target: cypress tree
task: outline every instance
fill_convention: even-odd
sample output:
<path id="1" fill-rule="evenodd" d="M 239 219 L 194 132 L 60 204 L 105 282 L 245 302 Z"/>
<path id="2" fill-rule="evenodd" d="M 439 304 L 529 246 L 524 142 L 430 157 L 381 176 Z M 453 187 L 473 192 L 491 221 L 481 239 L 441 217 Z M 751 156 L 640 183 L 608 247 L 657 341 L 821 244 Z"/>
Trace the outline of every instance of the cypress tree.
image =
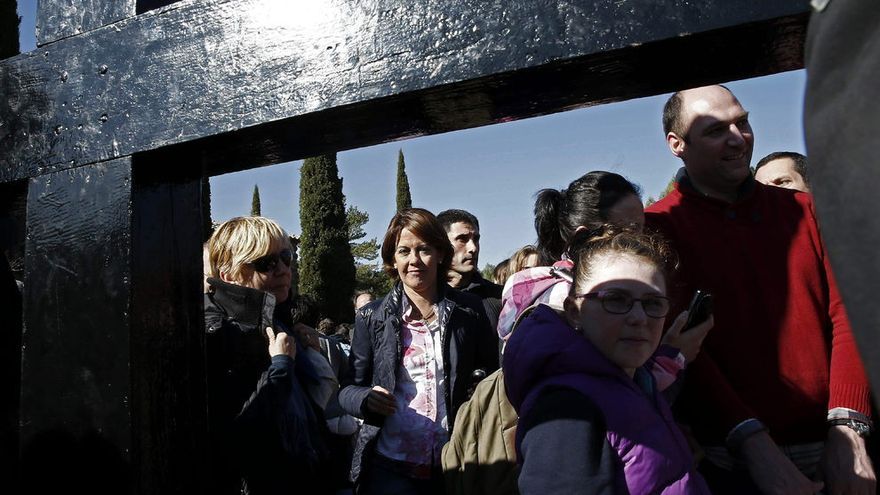
<path id="1" fill-rule="evenodd" d="M 412 207 L 412 203 L 408 179 L 405 169 L 405 162 L 402 150 L 399 150 L 397 169 L 397 188 L 396 203 L 398 211 Z"/>
<path id="2" fill-rule="evenodd" d="M 255 184 L 253 192 L 252 201 L 251 212 L 251 216 L 261 216 L 261 206 L 259 190 L 258 185 Z"/>
<path id="3" fill-rule="evenodd" d="M 300 213 L 301 227 L 299 267 L 299 293 L 311 295 L 317 302 L 323 317 L 328 317 L 339 322 L 351 322 L 353 318 L 351 298 L 355 287 L 355 268 L 349 240 L 348 225 L 346 221 L 345 199 L 342 190 L 342 181 L 339 177 L 335 153 L 305 159 L 301 168 L 300 193 Z"/>
<path id="4" fill-rule="evenodd" d="M 17 1 L 4 1 L 0 3 L 0 59 L 7 58 L 18 54 L 20 49 L 19 40 L 19 27 L 21 19 L 17 14 Z"/>

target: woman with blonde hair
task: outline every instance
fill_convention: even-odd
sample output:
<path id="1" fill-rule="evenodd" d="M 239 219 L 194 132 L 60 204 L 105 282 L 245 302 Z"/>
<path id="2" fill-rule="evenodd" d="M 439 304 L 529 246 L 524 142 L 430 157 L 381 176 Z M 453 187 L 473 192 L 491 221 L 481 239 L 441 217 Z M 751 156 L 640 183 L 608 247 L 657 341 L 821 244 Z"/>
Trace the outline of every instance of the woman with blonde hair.
<path id="1" fill-rule="evenodd" d="M 540 265 L 540 258 L 538 250 L 534 245 L 525 245 L 514 253 L 510 258 L 510 263 L 509 270 L 511 275 L 525 269 L 532 268 Z"/>
<path id="2" fill-rule="evenodd" d="M 212 493 L 288 494 L 302 489 L 310 478 L 311 493 L 333 493 L 325 440 L 326 430 L 321 409 L 305 390 L 318 375 L 307 359 L 296 359 L 305 353 L 304 345 L 291 334 L 299 319 L 292 310 L 291 269 L 293 254 L 288 235 L 272 220 L 261 217 L 238 217 L 223 223 L 214 232 L 207 244 L 210 290 L 205 296 L 205 313 L 207 350 L 209 421 L 213 458 Z"/>

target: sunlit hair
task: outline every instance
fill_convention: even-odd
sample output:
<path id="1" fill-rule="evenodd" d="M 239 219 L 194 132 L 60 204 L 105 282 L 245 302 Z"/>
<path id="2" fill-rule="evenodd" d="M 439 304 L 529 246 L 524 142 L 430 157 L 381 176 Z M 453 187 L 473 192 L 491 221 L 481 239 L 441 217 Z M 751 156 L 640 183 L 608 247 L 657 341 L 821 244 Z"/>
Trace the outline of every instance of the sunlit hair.
<path id="1" fill-rule="evenodd" d="M 245 264 L 268 254 L 273 253 L 285 248 L 290 249 L 290 243 L 288 235 L 276 222 L 264 217 L 238 217 L 228 220 L 217 227 L 208 242 L 210 276 L 219 278 L 221 273 L 227 273 L 231 280 L 242 281 L 242 272 Z"/>
<path id="2" fill-rule="evenodd" d="M 402 230 L 406 229 L 428 245 L 437 250 L 440 261 L 438 269 L 438 277 L 444 280 L 451 264 L 452 248 L 447 235 L 442 225 L 430 211 L 419 208 L 410 208 L 399 211 L 390 222 L 382 243 L 381 252 L 383 263 L 383 268 L 392 280 L 398 280 L 399 276 L 395 263 L 395 252 Z"/>
<path id="3" fill-rule="evenodd" d="M 575 295 L 583 292 L 585 286 L 591 278 L 596 260 L 604 255 L 626 255 L 636 257 L 656 267 L 663 277 L 668 288 L 671 274 L 675 270 L 677 263 L 677 256 L 666 241 L 658 234 L 640 232 L 633 230 L 610 225 L 606 225 L 589 235 L 578 236 L 572 247 L 571 254 L 575 264 L 574 273 L 574 282 L 571 288 L 570 294 Z"/>
<path id="4" fill-rule="evenodd" d="M 579 227 L 595 229 L 608 221 L 608 211 L 623 198 L 632 195 L 640 198 L 640 191 L 637 186 L 618 174 L 604 171 L 592 171 L 573 181 L 567 188 L 562 190 L 544 189 L 538 192 L 534 209 L 539 256 L 541 265 L 550 265 L 559 260 L 570 244 L 572 238 Z"/>
<path id="5" fill-rule="evenodd" d="M 532 245 L 525 245 L 517 251 L 510 257 L 509 268 L 509 272 L 512 274 L 520 271 L 526 268 L 526 263 L 529 257 L 533 255 L 537 256 L 538 260 L 536 266 L 540 266 L 540 256 L 538 255 L 538 251 L 536 247 Z"/>

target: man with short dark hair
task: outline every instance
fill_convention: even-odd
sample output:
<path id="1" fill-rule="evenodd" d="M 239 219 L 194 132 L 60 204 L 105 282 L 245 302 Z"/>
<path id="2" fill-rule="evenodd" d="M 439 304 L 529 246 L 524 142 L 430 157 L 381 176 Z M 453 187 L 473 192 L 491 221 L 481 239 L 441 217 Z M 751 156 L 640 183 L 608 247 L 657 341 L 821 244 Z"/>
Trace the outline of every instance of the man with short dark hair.
<path id="1" fill-rule="evenodd" d="M 453 249 L 452 261 L 447 278 L 448 284 L 454 288 L 477 295 L 483 300 L 483 304 L 492 329 L 496 331 L 498 318 L 501 307 L 502 286 L 486 280 L 481 276 L 478 265 L 480 246 L 480 239 L 479 222 L 474 215 L 464 210 L 456 209 L 447 209 L 436 216 L 445 229 Z"/>
<path id="2" fill-rule="evenodd" d="M 356 311 L 374 300 L 374 296 L 370 291 L 364 290 L 360 290 L 355 292 L 353 299 L 354 310 Z"/>
<path id="3" fill-rule="evenodd" d="M 662 121 L 670 151 L 684 162 L 673 191 L 647 209 L 647 225 L 663 232 L 676 246 L 682 263 L 676 297 L 685 304 L 696 288 L 713 293 L 715 325 L 688 372 L 677 408 L 701 445 L 707 458 L 700 467 L 714 493 L 817 493 L 824 484 L 828 494 L 875 493 L 875 476 L 863 439 L 872 428 L 868 385 L 818 228 L 810 195 L 757 183 L 749 170 L 754 140 L 748 114 L 735 96 L 724 86 L 712 86 L 677 92 L 667 103 Z"/>
<path id="4" fill-rule="evenodd" d="M 755 167 L 755 179 L 763 184 L 806 192 L 810 192 L 807 170 L 807 156 L 794 152 L 783 151 L 771 153 L 759 160 Z"/>

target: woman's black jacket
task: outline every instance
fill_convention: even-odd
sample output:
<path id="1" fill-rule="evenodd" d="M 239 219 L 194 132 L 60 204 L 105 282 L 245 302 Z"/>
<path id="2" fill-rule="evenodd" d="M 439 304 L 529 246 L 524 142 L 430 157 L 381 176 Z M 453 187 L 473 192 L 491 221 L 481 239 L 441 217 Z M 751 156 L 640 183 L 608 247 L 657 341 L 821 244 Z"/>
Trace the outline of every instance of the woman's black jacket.
<path id="1" fill-rule="evenodd" d="M 302 489 L 306 481 L 326 468 L 327 454 L 323 439 L 327 429 L 321 411 L 309 398 L 305 390 L 300 363 L 283 354 L 270 359 L 265 328 L 272 325 L 277 332 L 292 326 L 289 306 L 275 304 L 275 297 L 264 292 L 226 283 L 216 279 L 208 279 L 213 291 L 205 296 L 205 312 L 208 384 L 209 430 L 212 462 L 211 493 L 288 494 Z M 320 480 L 314 493 L 323 493 L 322 486 L 333 480 Z"/>
<path id="2" fill-rule="evenodd" d="M 344 379 L 338 400 L 347 413 L 364 418 L 365 423 L 360 432 L 352 465 L 352 479 L 357 480 L 362 469 L 367 470 L 384 417 L 365 411 L 365 400 L 371 388 L 378 385 L 393 393 L 395 388 L 397 371 L 403 356 L 401 336 L 403 291 L 400 282 L 381 300 L 370 303 L 357 312 L 352 337 L 349 372 Z M 479 297 L 458 291 L 443 284 L 437 306 L 443 334 L 442 350 L 446 386 L 444 391 L 448 414 L 448 425 L 452 428 L 457 410 L 467 398 L 474 370 L 483 369 L 488 375 L 498 368 L 498 338 L 494 331 L 490 328 Z"/>

